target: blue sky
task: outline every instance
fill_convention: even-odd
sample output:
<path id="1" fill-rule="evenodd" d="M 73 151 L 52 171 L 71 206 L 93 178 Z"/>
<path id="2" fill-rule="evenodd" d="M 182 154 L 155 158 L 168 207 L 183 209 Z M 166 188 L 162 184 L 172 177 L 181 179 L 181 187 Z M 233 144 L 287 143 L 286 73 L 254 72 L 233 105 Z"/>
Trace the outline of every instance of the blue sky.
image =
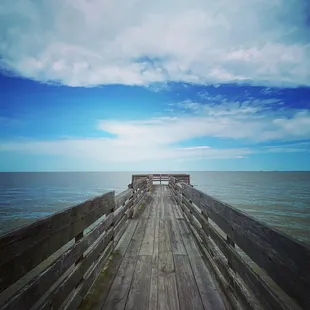
<path id="1" fill-rule="evenodd" d="M 0 2 L 0 171 L 44 171 L 141 170 L 145 171 L 198 170 L 310 170 L 310 6 L 306 0 L 255 0 L 251 1 L 235 0 L 233 7 L 228 0 L 214 1 L 186 0 L 152 1 L 146 6 L 143 1 L 57 1 L 22 1 L 15 2 L 5 0 Z"/>

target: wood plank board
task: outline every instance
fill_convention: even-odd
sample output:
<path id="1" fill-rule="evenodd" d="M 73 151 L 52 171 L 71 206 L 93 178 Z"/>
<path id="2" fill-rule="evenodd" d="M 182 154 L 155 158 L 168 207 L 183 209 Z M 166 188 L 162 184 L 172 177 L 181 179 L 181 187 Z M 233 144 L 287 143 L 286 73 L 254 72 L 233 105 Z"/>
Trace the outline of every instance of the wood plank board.
<path id="1" fill-rule="evenodd" d="M 246 254 L 262 268 L 266 271 L 271 278 L 289 295 L 296 300 L 303 308 L 310 308 L 310 296 L 308 292 L 308 287 L 310 287 L 310 247 L 307 245 L 262 223 L 251 216 L 237 209 L 187 185 L 183 185 L 183 191 L 189 200 L 191 200 L 217 224 Z"/>
<path id="2" fill-rule="evenodd" d="M 149 306 L 149 310 L 157 310 L 158 306 L 158 268 L 159 268 L 158 264 L 158 260 L 159 250 L 158 252 L 159 246 L 159 219 L 155 217 L 155 224 L 154 241 L 154 245 L 152 259 L 152 265 L 151 280 L 150 287 Z"/>
<path id="3" fill-rule="evenodd" d="M 159 228 L 159 258 L 158 289 L 158 309 L 179 309 L 179 303 L 176 284 L 175 271 L 172 252 L 170 241 L 168 224 L 167 220 L 160 219 Z"/>
<path id="4" fill-rule="evenodd" d="M 126 309 L 131 310 L 143 310 L 148 309 L 149 301 L 149 296 L 151 276 L 152 266 L 152 255 L 143 255 L 138 257 L 133 279 L 129 293 L 126 305 Z"/>
<path id="5" fill-rule="evenodd" d="M 179 228 L 176 222 L 177 220 L 174 218 L 170 219 L 169 218 L 170 237 L 171 242 L 171 246 L 173 254 L 186 255 L 187 253 L 184 246 L 182 238 L 180 233 Z"/>
<path id="6" fill-rule="evenodd" d="M 128 249 L 126 253 L 126 256 L 132 257 L 136 257 L 139 253 L 141 246 L 142 241 L 144 236 L 145 230 L 147 223 L 147 219 L 141 218 L 139 221 L 138 225 L 129 245 Z"/>
<path id="7" fill-rule="evenodd" d="M 114 280 L 106 300 L 101 310 L 110 310 L 119 309 L 121 310 L 125 308 L 126 303 L 128 295 L 134 272 L 136 265 L 136 257 L 130 256 L 125 257 L 122 262 Z"/>
<path id="8" fill-rule="evenodd" d="M 151 255 L 153 254 L 154 244 L 155 223 L 155 218 L 150 218 L 147 223 L 147 225 L 145 231 L 145 232 L 141 246 L 139 255 Z"/>
<path id="9" fill-rule="evenodd" d="M 138 224 L 138 220 L 132 220 L 129 221 L 127 230 L 118 243 L 115 249 L 115 252 L 108 263 L 103 269 L 101 273 L 95 282 L 93 286 L 84 299 L 80 309 L 84 309 L 101 310 L 102 307 L 106 299 L 114 279 L 117 273 L 126 251 L 129 245 Z"/>
<path id="10" fill-rule="evenodd" d="M 15 282 L 72 239 L 93 223 L 104 214 L 109 214 L 114 207 L 114 192 L 110 192 L 106 194 L 60 212 L 29 225 L 8 233 L 0 238 L 0 292 L 1 292 Z"/>
<path id="11" fill-rule="evenodd" d="M 141 244 L 144 236 L 147 220 L 148 219 L 140 218 L 138 225 L 128 247 L 123 260 L 113 282 L 111 289 L 109 293 L 102 309 L 124 309 L 127 301 L 128 294 L 133 277 L 137 261 L 137 257 L 140 250 Z"/>
<path id="12" fill-rule="evenodd" d="M 176 277 L 177 283 L 180 308 L 182 310 L 192 309 L 203 310 L 203 306 L 200 295 L 193 273 L 187 255 L 174 255 L 174 259 L 176 272 Z"/>

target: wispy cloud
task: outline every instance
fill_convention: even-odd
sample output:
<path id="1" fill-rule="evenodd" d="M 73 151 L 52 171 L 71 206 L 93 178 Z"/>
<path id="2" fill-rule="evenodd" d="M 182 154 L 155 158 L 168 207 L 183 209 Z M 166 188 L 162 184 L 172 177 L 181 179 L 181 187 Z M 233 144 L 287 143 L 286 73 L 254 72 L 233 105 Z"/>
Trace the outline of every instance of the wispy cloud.
<path id="1" fill-rule="evenodd" d="M 310 138 L 310 112 L 306 110 L 293 110 L 287 111 L 282 109 L 276 110 L 265 110 L 265 104 L 255 105 L 253 109 L 246 105 L 226 102 L 211 109 L 207 108 L 204 104 L 196 103 L 194 109 L 200 109 L 204 113 L 186 115 L 178 114 L 168 117 L 160 117 L 129 121 L 121 120 L 102 120 L 96 125 L 99 131 L 111 134 L 113 138 L 78 138 L 62 139 L 51 141 L 15 141 L 2 143 L 0 150 L 5 151 L 25 152 L 35 154 L 43 154 L 58 155 L 102 162 L 137 162 L 145 160 L 164 159 L 176 159 L 183 160 L 221 158 L 243 158 L 254 153 L 295 152 L 308 151 L 308 145 L 303 142 L 297 143 L 293 141 Z M 206 143 L 202 144 L 195 143 L 196 139 L 207 138 L 221 138 L 232 139 L 236 141 L 242 141 L 248 147 L 215 147 Z M 262 142 L 271 144 L 269 146 L 258 146 Z M 267 104 L 274 104 L 269 100 Z M 278 145 L 272 145 L 273 141 Z"/>
<path id="2" fill-rule="evenodd" d="M 310 56 L 309 27 L 307 23 L 308 2 L 301 0 L 256 0 L 216 1 L 194 0 L 157 0 L 145 2 L 134 0 L 123 1 L 79 0 L 61 0 L 37 2 L 3 0 L 0 4 L 0 63 L 2 68 L 21 76 L 44 82 L 52 81 L 72 86 L 90 86 L 115 83 L 145 85 L 170 81 L 198 83 L 212 83 L 243 82 L 258 85 L 292 86 L 301 85 L 310 85 Z"/>

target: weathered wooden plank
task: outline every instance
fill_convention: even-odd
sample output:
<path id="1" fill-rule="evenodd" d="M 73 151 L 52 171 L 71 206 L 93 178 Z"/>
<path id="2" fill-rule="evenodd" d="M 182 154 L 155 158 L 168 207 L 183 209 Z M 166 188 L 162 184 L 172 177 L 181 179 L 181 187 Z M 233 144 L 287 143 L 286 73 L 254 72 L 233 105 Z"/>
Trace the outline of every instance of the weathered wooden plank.
<path id="1" fill-rule="evenodd" d="M 221 298 L 227 308 L 237 310 L 244 309 L 244 305 L 239 302 L 236 298 L 232 290 L 231 283 L 228 282 L 221 272 L 224 272 L 225 275 L 227 275 L 227 270 L 222 268 L 218 263 L 220 261 L 217 257 L 216 253 L 213 250 L 212 253 L 206 250 L 205 245 L 210 245 L 204 243 L 199 236 L 195 228 L 189 223 L 188 224 L 189 228 L 192 233 L 191 235 L 194 236 L 197 241 L 197 244 L 203 257 L 205 262 L 211 271 L 212 270 L 221 288 L 222 293 Z M 227 267 L 228 269 L 228 264 Z"/>
<path id="2" fill-rule="evenodd" d="M 222 299 L 222 293 L 216 285 L 210 272 L 207 268 L 202 259 L 201 256 L 197 256 L 189 255 L 189 259 L 197 285 L 199 290 L 203 305 L 205 309 L 224 310 L 226 309 L 225 305 Z M 191 242 L 195 242 L 194 240 Z"/>
<path id="3" fill-rule="evenodd" d="M 103 252 L 94 263 L 94 266 L 89 270 L 85 276 L 85 279 L 83 279 L 75 290 L 76 292 L 69 302 L 64 308 L 64 310 L 71 310 L 77 309 L 80 304 L 81 304 L 84 297 L 85 296 L 96 279 L 96 278 L 100 272 L 103 266 L 107 261 L 113 250 L 114 245 L 112 241 L 107 245 L 107 246 Z"/>
<path id="4" fill-rule="evenodd" d="M 206 229 L 207 227 L 208 234 L 219 248 L 223 254 L 227 257 L 229 263 L 233 270 L 238 273 L 247 286 L 249 287 L 259 301 L 263 305 L 264 309 L 288 309 L 283 300 L 279 297 L 271 286 L 256 272 L 249 266 L 235 250 L 225 240 L 211 225 L 207 224 Z M 203 236 L 200 232 L 200 235 L 203 240 Z M 207 236 L 204 236 L 205 241 L 206 240 Z"/>
<path id="5" fill-rule="evenodd" d="M 117 209 L 125 204 L 126 201 L 132 197 L 133 193 L 133 189 L 128 189 L 120 193 L 115 196 L 115 209 Z"/>
<path id="6" fill-rule="evenodd" d="M 115 277 L 118 271 L 118 269 L 122 261 L 129 244 L 138 224 L 138 221 L 133 219 L 133 220 L 128 221 L 128 228 L 125 233 L 117 244 L 114 252 L 96 280 L 93 286 L 88 293 L 84 299 L 81 305 L 80 309 L 101 310 L 104 303 L 106 299 Z"/>
<path id="7" fill-rule="evenodd" d="M 129 224 L 129 220 L 126 220 L 124 224 L 123 224 L 119 230 L 114 236 L 114 244 L 117 245 L 117 244 L 122 237 L 127 228 Z"/>
<path id="8" fill-rule="evenodd" d="M 126 256 L 126 254 L 116 275 L 106 300 L 103 306 L 102 310 L 107 309 L 105 310 L 120 309 L 124 310 L 127 299 L 134 272 L 135 266 L 136 268 L 137 257 L 131 256 Z"/>
<path id="9" fill-rule="evenodd" d="M 141 246 L 139 255 L 151 255 L 153 254 L 154 246 L 154 242 L 155 224 L 155 218 L 150 218 L 148 221 L 145 232 L 143 240 Z"/>
<path id="10" fill-rule="evenodd" d="M 143 310 L 148 309 L 149 301 L 149 296 L 151 276 L 152 264 L 152 255 L 144 255 L 142 256 L 138 256 L 137 264 L 136 266 L 132 283 L 129 293 L 126 305 L 126 309 Z"/>
<path id="11" fill-rule="evenodd" d="M 125 206 L 120 208 L 115 212 L 114 213 L 114 225 L 117 225 L 121 218 L 123 217 L 127 210 L 127 205 Z"/>
<path id="12" fill-rule="evenodd" d="M 54 283 L 63 275 L 68 268 L 72 266 L 88 247 L 93 244 L 102 233 L 112 224 L 113 218 L 113 214 L 110 214 L 107 218 L 95 227 L 86 235 L 65 252 L 49 266 L 45 269 L 32 280 L 11 298 L 6 304 L 2 306 L 2 309 L 20 309 L 24 308 L 27 309 L 31 307 L 52 285 Z"/>
<path id="13" fill-rule="evenodd" d="M 155 224 L 154 241 L 154 245 L 152 259 L 152 267 L 151 278 L 150 289 L 149 306 L 149 310 L 157 310 L 158 308 L 158 270 L 159 266 L 158 263 L 159 243 L 159 219 L 155 217 Z"/>
<path id="14" fill-rule="evenodd" d="M 159 270 L 158 281 L 158 309 L 161 310 L 178 310 L 179 308 L 179 303 L 176 284 L 175 274 L 173 273 L 161 272 L 163 271 Z"/>
<path id="15" fill-rule="evenodd" d="M 139 222 L 134 235 L 131 241 L 127 251 L 126 254 L 126 256 L 131 256 L 136 257 L 139 253 L 141 246 L 142 241 L 144 236 L 145 230 L 147 223 L 147 219 L 141 218 L 139 221 Z"/>
<path id="16" fill-rule="evenodd" d="M 48 309 L 52 308 L 57 310 L 65 300 L 66 298 L 72 291 L 80 281 L 83 277 L 85 273 L 88 269 L 98 257 L 102 251 L 106 248 L 111 241 L 113 234 L 113 229 L 110 229 L 99 241 L 94 244 L 92 249 L 74 269 L 59 286 L 52 290 L 46 300 L 38 309 Z"/>
<path id="17" fill-rule="evenodd" d="M 191 200 L 209 216 L 236 244 L 262 268 L 265 269 L 268 274 L 286 293 L 294 298 L 303 308 L 310 308 L 310 296 L 308 293 L 308 287 L 310 287 L 310 247 L 290 237 L 271 228 L 248 215 L 195 189 L 187 185 L 183 185 L 183 190 L 186 196 Z"/>
<path id="18" fill-rule="evenodd" d="M 204 246 L 208 251 L 211 254 L 213 262 L 215 263 L 218 269 L 224 277 L 229 285 L 228 289 L 233 293 L 244 306 L 246 309 L 253 310 L 261 310 L 263 309 L 261 305 L 258 300 L 254 297 L 253 293 L 247 288 L 246 288 L 244 284 L 240 279 L 239 275 L 232 270 L 229 263 L 223 254 L 218 251 L 217 247 L 211 246 L 212 240 L 201 230 L 194 232 L 197 234 Z"/>
<path id="19" fill-rule="evenodd" d="M 102 196 L 77 206 L 68 209 L 36 222 L 28 226 L 16 230 L 5 235 L 0 238 L 0 293 L 27 273 L 69 241 L 104 214 L 108 214 L 114 209 L 114 192 L 110 192 Z"/>
<path id="20" fill-rule="evenodd" d="M 182 210 L 181 212 L 179 204 L 173 203 L 174 214 L 176 219 L 182 219 L 184 218 L 182 214 Z"/>
<path id="21" fill-rule="evenodd" d="M 180 308 L 185 310 L 190 309 L 203 309 L 203 306 L 198 289 L 188 258 L 186 255 L 174 255 L 174 259 L 176 272 L 176 277 L 177 283 Z"/>
<path id="22" fill-rule="evenodd" d="M 179 302 L 177 293 L 177 289 L 175 275 L 175 271 L 172 252 L 169 235 L 169 230 L 167 220 L 162 220 L 161 218 L 159 225 L 159 258 L 158 289 L 158 309 L 179 309 Z"/>
<path id="23" fill-rule="evenodd" d="M 175 219 L 174 218 L 169 220 L 170 228 L 170 234 L 171 246 L 173 254 L 186 255 L 187 253 L 183 244 L 183 241 L 177 224 Z"/>

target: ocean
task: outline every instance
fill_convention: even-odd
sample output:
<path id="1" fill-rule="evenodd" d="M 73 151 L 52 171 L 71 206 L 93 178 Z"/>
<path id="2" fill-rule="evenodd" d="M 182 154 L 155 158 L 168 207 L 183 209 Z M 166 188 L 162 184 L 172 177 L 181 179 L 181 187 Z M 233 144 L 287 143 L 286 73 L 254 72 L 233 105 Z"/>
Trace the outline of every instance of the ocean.
<path id="1" fill-rule="evenodd" d="M 191 174 L 191 183 L 197 188 L 251 215 L 275 228 L 284 232 L 300 240 L 310 244 L 310 172 L 179 172 Z M 131 180 L 131 175 L 136 172 L 68 172 L 8 173 L 2 172 L 0 176 L 0 234 L 24 225 L 63 209 L 72 206 L 85 200 L 112 190 L 118 193 L 126 189 Z"/>

